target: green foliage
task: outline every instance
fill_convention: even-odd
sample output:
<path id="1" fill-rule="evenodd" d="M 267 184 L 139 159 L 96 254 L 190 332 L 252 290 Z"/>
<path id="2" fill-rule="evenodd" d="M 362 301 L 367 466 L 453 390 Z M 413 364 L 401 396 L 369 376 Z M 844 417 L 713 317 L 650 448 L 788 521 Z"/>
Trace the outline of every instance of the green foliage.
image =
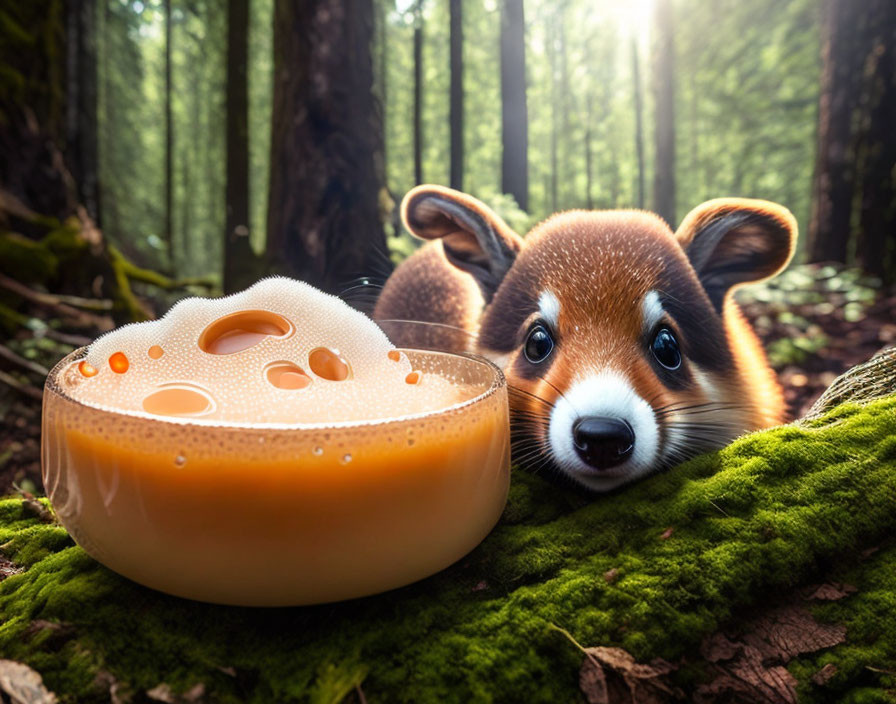
<path id="1" fill-rule="evenodd" d="M 0 502 L 0 544 L 6 557 L 28 569 L 0 583 L 0 651 L 35 666 L 50 687 L 73 702 L 108 700 L 94 676 L 104 669 L 133 692 L 155 687 L 161 677 L 178 692 L 203 681 L 216 701 L 335 701 L 359 683 L 372 701 L 575 701 L 581 655 L 553 626 L 565 628 L 583 645 L 620 645 L 642 660 L 657 656 L 675 659 L 748 605 L 759 604 L 810 577 L 824 564 L 854 564 L 854 555 L 891 535 L 896 525 L 896 396 L 865 405 L 845 405 L 802 427 L 787 426 L 746 436 L 720 452 L 706 455 L 627 489 L 589 502 L 516 470 L 503 520 L 481 546 L 458 564 L 418 584 L 370 598 L 316 607 L 267 610 L 231 608 L 188 602 L 144 589 L 104 569 L 73 544 L 62 529 L 30 518 L 17 498 Z M 806 681 L 819 665 L 832 660 L 841 668 L 834 682 L 837 701 L 883 697 L 896 662 L 896 642 L 876 615 L 892 608 L 896 586 L 892 546 L 848 575 L 860 591 L 844 602 L 819 609 L 820 616 L 848 624 L 849 641 L 827 653 L 799 659 L 792 666 L 811 698 L 826 699 Z M 46 622 L 73 626 L 69 636 L 56 635 Z"/>
<path id="2" fill-rule="evenodd" d="M 783 203 L 796 213 L 802 231 L 807 228 L 819 78 L 819 9 L 813 0 L 738 2 L 734 0 L 676 0 L 676 115 L 678 219 L 706 198 L 735 195 L 765 198 Z M 656 119 L 651 88 L 651 19 L 644 2 L 526 0 L 530 211 L 515 227 L 539 221 L 556 210 L 587 207 L 624 208 L 639 206 L 632 50 L 639 52 L 643 104 L 646 204 L 651 205 L 653 135 Z M 104 228 L 125 253 L 157 268 L 164 264 L 163 227 L 164 102 L 163 67 L 164 36 L 161 0 L 101 0 L 101 144 Z M 224 216 L 224 104 L 226 4 L 223 0 L 173 0 L 175 187 L 175 238 L 179 272 L 205 276 L 220 269 Z M 501 192 L 500 2 L 464 2 L 465 190 L 486 200 Z M 374 63 L 378 94 L 383 102 L 386 180 L 397 201 L 413 184 L 413 2 L 378 0 Z M 249 37 L 251 237 L 256 250 L 264 249 L 273 71 L 271 55 L 273 0 L 252 0 Z M 449 29 L 447 0 L 423 1 L 423 180 L 448 184 Z M 398 237 L 392 252 L 398 260 L 413 249 L 408 241 Z"/>

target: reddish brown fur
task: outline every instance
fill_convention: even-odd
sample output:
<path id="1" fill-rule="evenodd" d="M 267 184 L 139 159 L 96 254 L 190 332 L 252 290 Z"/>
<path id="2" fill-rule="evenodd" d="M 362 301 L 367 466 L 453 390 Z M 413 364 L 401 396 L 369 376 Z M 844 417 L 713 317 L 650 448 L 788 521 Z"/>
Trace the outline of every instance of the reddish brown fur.
<path id="1" fill-rule="evenodd" d="M 686 217 L 676 234 L 656 215 L 640 211 L 571 211 L 552 216 L 531 231 L 513 265 L 488 306 L 473 278 L 448 261 L 440 242 L 427 244 L 400 266 L 387 283 L 374 313 L 374 317 L 433 321 L 457 327 L 481 338 L 472 347 L 464 334 L 445 336 L 406 329 L 395 342 L 405 345 L 419 344 L 421 340 L 451 349 L 472 349 L 496 360 L 503 367 L 511 385 L 553 403 L 577 377 L 609 367 L 625 375 L 637 393 L 656 409 L 672 404 L 689 404 L 738 399 L 738 408 L 717 412 L 733 431 L 759 429 L 785 421 L 784 397 L 756 336 L 728 293 L 720 316 L 735 369 L 723 375 L 692 369 L 698 381 L 691 389 L 672 391 L 659 380 L 643 352 L 641 303 L 647 291 L 659 289 L 661 277 L 674 270 L 678 286 L 687 289 L 687 300 L 700 310 L 714 310 L 685 253 L 699 231 L 718 216 L 743 211 L 757 214 L 780 228 L 790 247 L 797 228 L 789 211 L 770 203 L 740 199 L 722 199 L 705 203 Z M 545 289 L 554 293 L 561 303 L 557 327 L 562 343 L 546 373 L 535 379 L 522 374 L 521 339 L 515 340 L 512 353 L 496 348 L 515 332 L 502 328 L 514 306 Z M 512 409 L 524 425 L 529 425 L 543 443 L 544 424 L 531 420 L 547 412 L 542 403 L 524 394 L 512 394 Z M 425 223 L 414 223 L 412 230 L 431 238 L 452 230 L 450 218 L 426 232 Z M 465 195 L 462 202 L 489 221 L 501 221 L 479 202 Z M 752 222 L 739 228 L 733 247 L 754 237 L 759 226 Z M 789 253 L 782 261 L 774 260 L 758 279 L 775 275 L 789 261 Z M 456 197 L 452 190 L 427 187 L 442 195 Z"/>

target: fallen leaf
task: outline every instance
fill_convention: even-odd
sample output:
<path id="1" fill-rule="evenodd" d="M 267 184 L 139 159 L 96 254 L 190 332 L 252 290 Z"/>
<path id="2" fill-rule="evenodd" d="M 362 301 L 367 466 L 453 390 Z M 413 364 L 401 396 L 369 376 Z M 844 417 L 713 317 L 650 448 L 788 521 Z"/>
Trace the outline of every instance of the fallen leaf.
<path id="1" fill-rule="evenodd" d="M 658 658 L 647 664 L 639 663 L 625 649 L 606 647 L 585 648 L 586 657 L 580 671 L 580 688 L 589 704 L 620 704 L 628 702 L 632 704 L 661 704 L 685 698 L 683 692 L 668 681 L 668 675 L 676 669 L 671 663 Z"/>
<path id="2" fill-rule="evenodd" d="M 816 621 L 808 610 L 797 604 L 788 604 L 770 610 L 755 620 L 749 631 L 738 640 L 732 640 L 720 632 L 705 638 L 701 646 L 701 654 L 711 663 L 716 676 L 710 683 L 698 686 L 695 702 L 731 701 L 760 702 L 767 704 L 795 704 L 797 680 L 784 667 L 794 657 L 833 646 L 845 641 L 846 627 L 838 624 L 823 624 Z"/>
<path id="3" fill-rule="evenodd" d="M 832 663 L 828 663 L 812 676 L 811 680 L 815 684 L 821 686 L 825 685 L 838 672 L 838 668 Z"/>
<path id="4" fill-rule="evenodd" d="M 608 583 L 613 583 L 617 578 L 620 571 L 616 568 L 611 568 L 605 572 L 603 576 L 604 580 Z"/>
<path id="5" fill-rule="evenodd" d="M 805 598 L 808 600 L 813 600 L 832 601 L 841 599 L 857 591 L 856 587 L 848 584 L 834 583 L 825 583 L 827 584 L 814 585 L 808 589 L 809 593 Z"/>
<path id="6" fill-rule="evenodd" d="M 114 677 L 111 673 L 106 670 L 100 670 L 94 678 L 94 683 L 98 688 L 108 689 L 110 704 L 129 704 L 132 699 L 132 695 L 125 686 Z"/>
<path id="7" fill-rule="evenodd" d="M 0 581 L 6 578 L 25 571 L 23 569 L 17 566 L 12 562 L 0 555 Z"/>
<path id="8" fill-rule="evenodd" d="M 797 703 L 796 690 L 797 681 L 782 665 L 765 665 L 762 656 L 756 648 L 748 645 L 742 645 L 737 655 L 725 665 L 715 665 L 716 677 L 711 683 L 700 685 L 696 690 L 694 701 L 699 703 L 720 701 L 751 702 L 770 704 L 793 704 Z"/>
<path id="9" fill-rule="evenodd" d="M 146 696 L 152 700 L 160 702 L 164 704 L 193 704 L 202 700 L 205 694 L 205 685 L 200 682 L 188 690 L 181 694 L 175 694 L 167 683 L 161 683 L 146 692 Z"/>
<path id="10" fill-rule="evenodd" d="M 12 704 L 55 704 L 57 700 L 54 694 L 48 691 L 44 685 L 40 674 L 25 664 L 10 660 L 0 660 L 0 692 L 4 693 L 10 700 Z"/>
<path id="11" fill-rule="evenodd" d="M 847 628 L 838 624 L 823 624 L 816 621 L 809 611 L 799 605 L 786 605 L 772 610 L 755 621 L 751 631 L 745 635 L 744 641 L 757 648 L 764 658 L 780 659 L 785 664 L 798 655 L 814 652 L 844 642 Z"/>

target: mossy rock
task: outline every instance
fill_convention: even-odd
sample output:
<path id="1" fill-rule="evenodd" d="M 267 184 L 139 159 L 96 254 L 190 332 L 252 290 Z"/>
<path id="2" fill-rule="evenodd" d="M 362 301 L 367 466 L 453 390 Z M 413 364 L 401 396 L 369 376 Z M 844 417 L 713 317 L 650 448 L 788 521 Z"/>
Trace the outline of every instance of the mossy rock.
<path id="1" fill-rule="evenodd" d="M 847 625 L 846 643 L 791 662 L 805 701 L 886 701 L 896 687 L 896 629 L 881 624 L 896 623 L 896 549 L 885 543 L 896 527 L 896 395 L 862 405 L 843 404 L 813 421 L 748 435 L 718 453 L 706 455 L 622 491 L 588 502 L 524 472 L 514 471 L 509 503 L 501 522 L 483 544 L 460 563 L 420 583 L 374 597 L 318 607 L 264 610 L 213 606 L 169 597 L 139 586 L 106 570 L 74 545 L 62 527 L 39 521 L 20 498 L 0 501 L 0 542 L 4 556 L 24 570 L 0 582 L 0 655 L 27 663 L 41 673 L 47 686 L 65 701 L 109 701 L 109 682 L 117 682 L 117 697 L 130 692 L 138 700 L 162 682 L 181 693 L 201 682 L 210 701 L 339 702 L 361 686 L 368 702 L 485 701 L 566 702 L 584 700 L 578 683 L 583 654 L 557 628 L 564 629 L 583 645 L 621 646 L 643 662 L 658 656 L 678 663 L 698 650 L 704 636 L 807 580 L 840 575 L 858 587 L 857 593 L 815 610 L 817 618 Z M 704 677 L 698 667 L 681 667 L 676 684 L 689 693 Z M 830 661 L 838 671 L 824 686 L 811 684 L 811 675 Z M 884 545 L 865 561 L 856 559 L 865 549 Z M 233 555 L 233 569 L 240 570 L 240 555 Z"/>

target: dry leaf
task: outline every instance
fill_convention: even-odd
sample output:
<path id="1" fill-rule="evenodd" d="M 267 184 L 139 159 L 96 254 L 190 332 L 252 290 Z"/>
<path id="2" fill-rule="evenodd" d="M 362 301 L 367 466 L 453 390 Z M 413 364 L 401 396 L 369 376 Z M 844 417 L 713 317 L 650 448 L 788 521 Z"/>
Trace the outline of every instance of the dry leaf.
<path id="1" fill-rule="evenodd" d="M 200 682 L 182 694 L 175 694 L 167 683 L 162 683 L 146 692 L 147 697 L 155 701 L 161 702 L 164 704 L 193 704 L 202 700 L 205 694 L 205 685 Z"/>
<path id="2" fill-rule="evenodd" d="M 815 600 L 832 601 L 841 599 L 857 591 L 856 587 L 848 584 L 832 583 L 825 583 L 827 584 L 815 585 L 808 589 L 809 593 L 805 598 L 808 600 Z"/>
<path id="3" fill-rule="evenodd" d="M 838 668 L 832 663 L 828 663 L 812 676 L 811 680 L 815 684 L 821 686 L 825 685 L 838 672 Z"/>
<path id="4" fill-rule="evenodd" d="M 620 571 L 616 568 L 612 568 L 605 572 L 603 576 L 604 580 L 608 583 L 613 583 L 617 578 Z"/>
<path id="5" fill-rule="evenodd" d="M 776 704 L 794 704 L 797 700 L 796 691 L 797 681 L 784 666 L 796 656 L 820 650 L 845 642 L 846 626 L 818 623 L 806 609 L 796 604 L 790 604 L 771 610 L 754 621 L 750 630 L 736 642 L 719 633 L 707 637 L 701 647 L 701 653 L 711 664 L 716 676 L 713 681 L 698 688 L 695 700 L 699 702 L 725 701 Z"/>
<path id="6" fill-rule="evenodd" d="M 0 692 L 4 693 L 10 700 L 12 704 L 55 704 L 57 700 L 54 694 L 48 691 L 43 684 L 41 675 L 25 664 L 9 660 L 0 660 Z"/>
<path id="7" fill-rule="evenodd" d="M 627 702 L 634 704 L 662 704 L 684 698 L 683 692 L 670 684 L 667 676 L 677 668 L 663 659 L 655 659 L 649 664 L 638 663 L 631 654 L 620 648 L 594 647 L 585 649 L 586 657 L 580 671 L 580 687 L 589 704 L 619 704 Z"/>

